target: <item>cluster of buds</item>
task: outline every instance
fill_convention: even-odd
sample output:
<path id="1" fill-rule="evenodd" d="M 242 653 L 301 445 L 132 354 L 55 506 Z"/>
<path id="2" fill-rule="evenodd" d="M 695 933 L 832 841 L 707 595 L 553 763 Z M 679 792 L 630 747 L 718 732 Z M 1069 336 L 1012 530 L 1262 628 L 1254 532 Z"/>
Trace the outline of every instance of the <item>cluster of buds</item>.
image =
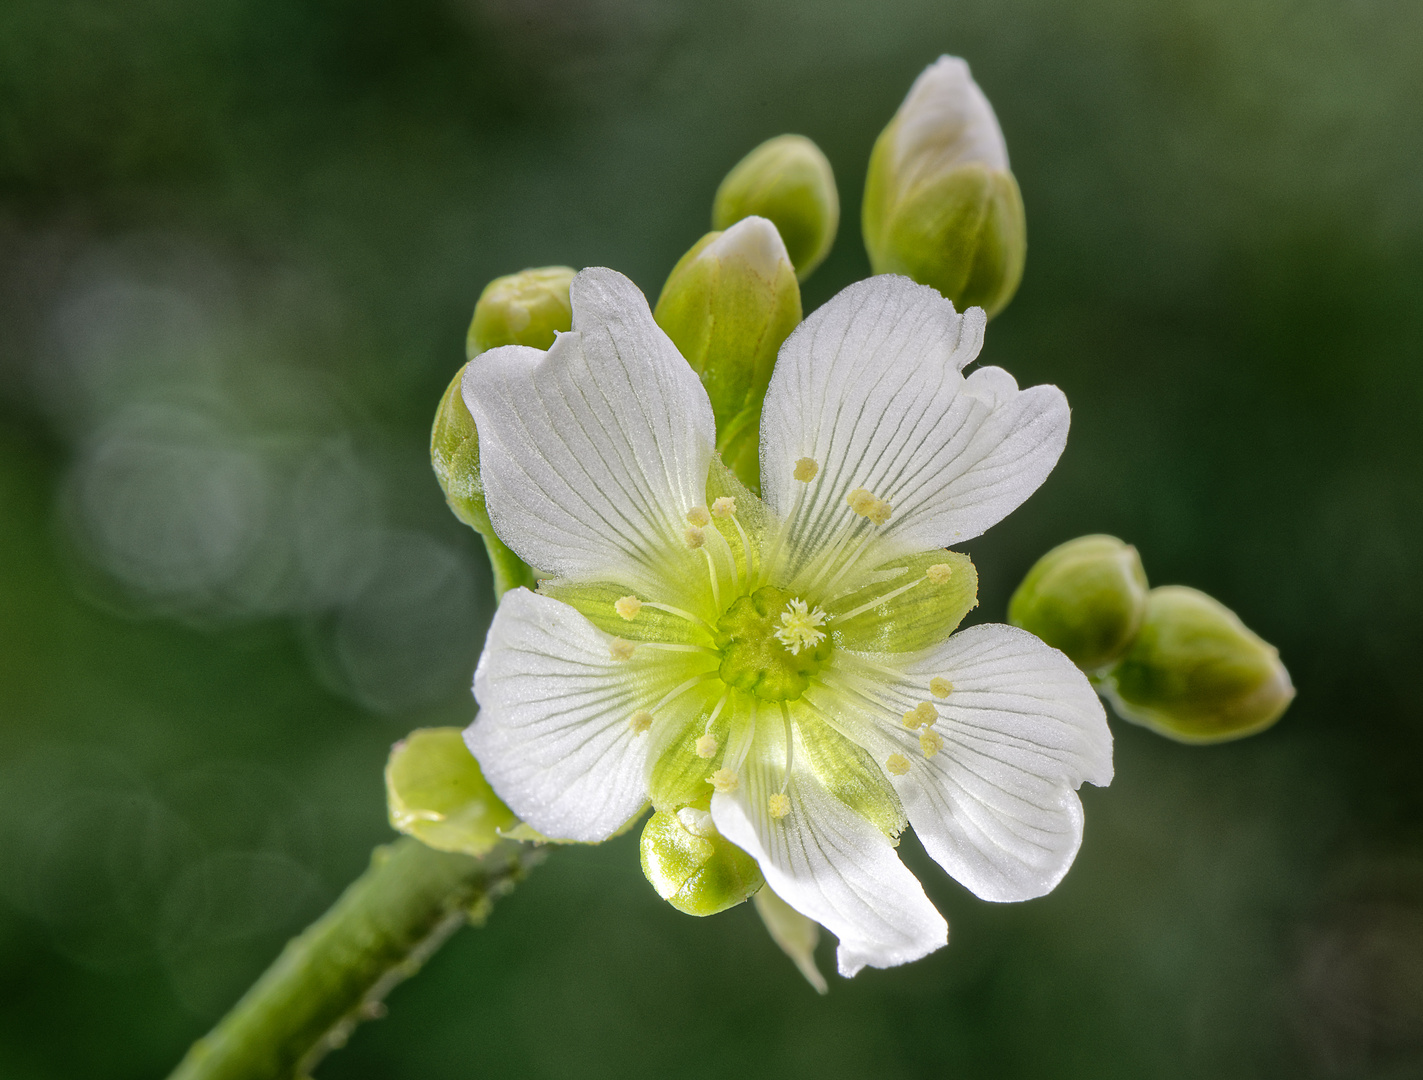
<path id="1" fill-rule="evenodd" d="M 1249 630 L 1233 612 L 1207 594 L 1182 586 L 1149 587 L 1137 550 L 1112 536 L 1092 535 L 1070 541 L 1045 554 L 1028 573 L 1010 601 L 1009 620 L 1059 649 L 1085 671 L 1121 717 L 1183 742 L 1210 743 L 1231 740 L 1258 732 L 1277 721 L 1294 697 L 1294 688 L 1276 649 Z"/>

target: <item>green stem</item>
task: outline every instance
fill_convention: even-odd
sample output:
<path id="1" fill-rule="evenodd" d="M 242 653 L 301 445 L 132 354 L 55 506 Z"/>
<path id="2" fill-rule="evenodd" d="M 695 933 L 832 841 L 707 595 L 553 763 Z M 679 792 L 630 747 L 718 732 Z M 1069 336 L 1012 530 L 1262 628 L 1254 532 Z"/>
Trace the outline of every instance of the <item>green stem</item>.
<path id="1" fill-rule="evenodd" d="M 461 924 L 483 918 L 495 898 L 509 890 L 538 856 L 528 847 L 505 841 L 482 858 L 436 851 L 409 837 L 375 849 L 370 866 L 320 919 L 287 945 L 281 955 L 214 1029 L 192 1046 L 169 1080 L 271 1080 L 305 1076 L 328 1050 L 342 1046 L 358 1022 L 383 1015 L 382 1000 L 394 985 L 415 972 Z"/>
<path id="2" fill-rule="evenodd" d="M 495 536 L 492 529 L 487 532 L 481 531 L 492 569 L 496 600 L 501 599 L 505 592 L 518 587 L 535 588 L 537 583 L 532 571 L 514 552 Z"/>

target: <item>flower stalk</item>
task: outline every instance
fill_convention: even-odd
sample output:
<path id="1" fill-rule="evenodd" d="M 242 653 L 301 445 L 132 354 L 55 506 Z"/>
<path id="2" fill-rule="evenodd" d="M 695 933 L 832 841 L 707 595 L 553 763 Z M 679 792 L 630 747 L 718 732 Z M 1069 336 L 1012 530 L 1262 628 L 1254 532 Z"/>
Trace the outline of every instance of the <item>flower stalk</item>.
<path id="1" fill-rule="evenodd" d="M 343 1045 L 359 1022 L 384 1015 L 384 998 L 397 983 L 412 975 L 465 921 L 481 922 L 496 898 L 509 891 L 540 856 L 529 846 L 505 841 L 481 858 L 438 851 L 408 837 L 375 849 L 367 872 L 350 885 L 327 913 L 286 946 L 280 956 L 211 1032 L 192 1046 L 169 1080 L 273 1080 L 280 1077 L 304 1077 L 327 1052 Z"/>

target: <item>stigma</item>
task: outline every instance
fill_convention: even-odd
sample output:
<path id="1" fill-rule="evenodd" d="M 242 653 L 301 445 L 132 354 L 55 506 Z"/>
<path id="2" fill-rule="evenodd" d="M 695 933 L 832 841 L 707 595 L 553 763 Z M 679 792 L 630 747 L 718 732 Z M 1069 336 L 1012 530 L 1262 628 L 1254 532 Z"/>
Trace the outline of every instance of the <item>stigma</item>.
<path id="1" fill-rule="evenodd" d="M 825 638 L 825 633 L 820 629 L 827 617 L 825 612 L 817 606 L 812 610 L 804 600 L 792 599 L 787 604 L 786 610 L 780 615 L 781 627 L 773 635 L 793 655 L 798 654 L 802 648 L 818 646 Z"/>

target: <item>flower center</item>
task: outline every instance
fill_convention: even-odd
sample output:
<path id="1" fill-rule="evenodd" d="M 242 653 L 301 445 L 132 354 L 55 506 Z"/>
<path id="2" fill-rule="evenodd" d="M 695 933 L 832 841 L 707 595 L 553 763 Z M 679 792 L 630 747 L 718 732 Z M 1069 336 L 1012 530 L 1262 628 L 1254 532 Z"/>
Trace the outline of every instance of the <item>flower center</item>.
<path id="1" fill-rule="evenodd" d="M 727 684 L 769 702 L 793 701 L 801 696 L 834 648 L 821 627 L 825 620 L 824 613 L 782 589 L 766 585 L 734 601 L 715 625 L 721 653 L 720 678 Z"/>

